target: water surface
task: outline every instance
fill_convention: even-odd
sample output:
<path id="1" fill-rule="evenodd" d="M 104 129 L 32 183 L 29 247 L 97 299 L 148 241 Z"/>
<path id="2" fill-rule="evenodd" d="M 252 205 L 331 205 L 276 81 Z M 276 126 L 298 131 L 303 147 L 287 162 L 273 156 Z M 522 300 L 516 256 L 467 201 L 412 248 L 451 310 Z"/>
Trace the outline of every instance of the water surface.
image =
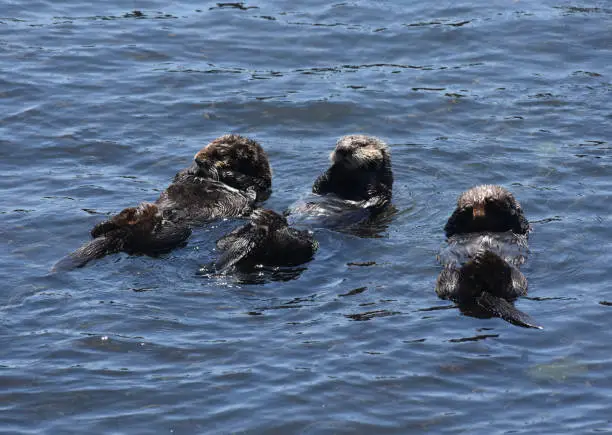
<path id="1" fill-rule="evenodd" d="M 303 433 L 426 433 L 541 434 L 612 432 L 609 410 L 612 381 L 609 278 L 612 116 L 612 9 L 606 1 L 368 2 L 288 2 L 242 3 L 162 2 L 151 0 L 138 3 L 65 1 L 3 4 L 0 13 L 0 212 L 0 320 L 1 433 Z M 394 204 L 398 211 L 378 239 L 317 229 L 320 250 L 297 279 L 252 285 L 230 277 L 216 279 L 198 271 L 214 257 L 213 241 L 237 224 L 224 221 L 196 231 L 187 246 L 161 258 L 110 256 L 70 273 L 50 274 L 53 263 L 88 239 L 88 230 L 107 215 L 157 196 L 205 143 L 224 133 L 241 133 L 262 142 L 274 168 L 274 192 L 265 205 L 280 212 L 307 194 L 338 137 L 352 133 L 376 135 L 390 144 L 395 175 Z M 501 321 L 469 318 L 435 295 L 436 255 L 444 243 L 443 227 L 460 192 L 478 183 L 500 183 L 516 194 L 533 226 L 529 257 L 522 270 L 529 281 L 530 295 L 516 304 L 546 329 L 529 331 Z"/>

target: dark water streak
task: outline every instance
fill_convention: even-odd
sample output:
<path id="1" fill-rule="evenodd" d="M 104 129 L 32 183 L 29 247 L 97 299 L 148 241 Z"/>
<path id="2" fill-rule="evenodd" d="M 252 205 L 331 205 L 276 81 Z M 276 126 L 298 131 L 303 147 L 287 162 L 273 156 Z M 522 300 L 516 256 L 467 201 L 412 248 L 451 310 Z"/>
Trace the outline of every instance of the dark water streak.
<path id="1" fill-rule="evenodd" d="M 0 297 L 0 416 L 2 433 L 412 433 L 583 433 L 612 430 L 609 414 L 612 366 L 608 351 L 610 214 L 612 10 L 604 1 L 392 2 L 299 3 L 162 3 L 152 0 L 136 4 L 35 1 L 3 4 L 0 13 L 0 201 L 0 277 L 4 284 Z M 274 193 L 265 206 L 281 211 L 307 194 L 339 135 L 353 133 L 378 135 L 390 144 L 395 175 L 394 202 L 397 211 L 379 239 L 317 229 L 320 251 L 296 280 L 272 281 L 263 274 L 258 284 L 247 284 L 234 277 L 211 277 L 200 270 L 214 258 L 213 241 L 240 223 L 221 222 L 196 232 L 186 247 L 158 258 L 111 256 L 70 274 L 49 274 L 56 260 L 81 244 L 94 224 L 128 206 L 154 199 L 205 142 L 231 131 L 254 137 L 267 149 L 274 171 Z M 517 307 L 534 315 L 546 330 L 529 332 L 498 321 L 468 318 L 435 296 L 436 255 L 444 243 L 442 228 L 460 191 L 485 181 L 505 185 L 518 197 L 532 226 L 529 260 L 521 269 L 529 281 L 529 297 L 517 301 Z"/>

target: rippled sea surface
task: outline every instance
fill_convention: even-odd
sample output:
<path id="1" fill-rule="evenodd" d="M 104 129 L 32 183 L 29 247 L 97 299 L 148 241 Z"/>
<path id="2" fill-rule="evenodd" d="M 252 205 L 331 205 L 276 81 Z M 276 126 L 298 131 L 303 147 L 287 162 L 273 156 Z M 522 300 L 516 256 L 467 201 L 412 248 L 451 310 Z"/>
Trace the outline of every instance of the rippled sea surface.
<path id="1" fill-rule="evenodd" d="M 220 3 L 187 1 L 97 2 L 37 0 L 29 3 L 5 1 L 0 9 L 0 266 L 0 433 L 47 433 L 194 433 L 298 434 L 391 433 L 542 434 L 612 432 L 611 280 L 612 3 L 601 0 L 389 1 Z M 394 204 L 398 211 L 379 237 L 369 238 L 316 229 L 320 247 L 315 258 L 296 279 L 248 284 L 232 277 L 210 277 L 199 270 L 214 257 L 214 240 L 237 224 L 225 221 L 196 230 L 188 245 L 160 258 L 112 255 L 72 272 L 50 273 L 53 263 L 88 240 L 90 227 L 119 210 L 156 197 L 204 144 L 224 133 L 239 133 L 256 139 L 267 149 L 274 170 L 273 193 L 265 206 L 281 211 L 308 193 L 313 181 L 328 165 L 328 155 L 339 136 L 356 132 L 378 136 L 390 144 L 395 177 Z M 435 295 L 436 255 L 445 242 L 443 227 L 460 192 L 478 183 L 500 183 L 517 195 L 531 224 L 530 255 L 522 270 L 529 281 L 529 296 L 516 304 L 545 327 L 542 331 L 519 328 L 501 320 L 469 318 Z"/>

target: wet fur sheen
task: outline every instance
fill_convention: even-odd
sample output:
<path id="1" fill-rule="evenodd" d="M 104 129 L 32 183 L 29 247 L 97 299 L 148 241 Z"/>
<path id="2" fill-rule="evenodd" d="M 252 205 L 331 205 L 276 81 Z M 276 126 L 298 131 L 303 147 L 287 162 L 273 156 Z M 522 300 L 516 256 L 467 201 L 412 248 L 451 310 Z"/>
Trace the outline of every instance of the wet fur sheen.
<path id="1" fill-rule="evenodd" d="M 266 153 L 258 143 L 250 139 L 237 135 L 224 135 L 214 140 L 197 153 L 191 166 L 179 172 L 175 177 L 173 182 L 160 196 L 156 202 L 167 217 L 191 224 L 199 224 L 220 218 L 231 217 L 248 216 L 257 202 L 267 198 L 271 191 L 271 170 Z"/>
<path id="2" fill-rule="evenodd" d="M 330 156 L 331 166 L 315 180 L 312 189 L 313 195 L 295 204 L 287 213 L 295 225 L 318 226 L 343 231 L 362 236 L 376 236 L 381 227 L 379 223 L 388 218 L 393 212 L 391 204 L 393 178 L 390 155 L 386 144 L 377 138 L 361 135 L 349 135 L 339 139 L 334 150 Z"/>
<path id="3" fill-rule="evenodd" d="M 309 231 L 297 230 L 289 227 L 286 218 L 270 210 L 258 209 L 251 215 L 250 222 L 218 240 L 217 247 L 221 254 L 216 264 L 216 268 L 220 272 L 227 271 L 234 267 L 244 270 L 253 269 L 256 265 L 273 266 L 295 266 L 307 262 L 313 257 L 318 245 Z"/>

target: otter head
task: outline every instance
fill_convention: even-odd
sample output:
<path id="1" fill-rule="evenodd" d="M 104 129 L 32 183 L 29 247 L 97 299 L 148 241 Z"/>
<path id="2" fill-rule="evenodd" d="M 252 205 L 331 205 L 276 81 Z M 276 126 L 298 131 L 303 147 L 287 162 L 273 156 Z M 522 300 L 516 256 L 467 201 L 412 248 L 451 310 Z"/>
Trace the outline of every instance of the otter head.
<path id="1" fill-rule="evenodd" d="M 339 139 L 334 150 L 330 155 L 330 161 L 335 165 L 343 166 L 347 169 L 373 168 L 377 169 L 384 165 L 389 159 L 389 152 L 385 143 L 376 138 L 363 135 L 348 135 Z"/>
<path id="2" fill-rule="evenodd" d="M 162 220 L 161 214 L 158 208 L 155 204 L 145 202 L 136 207 L 130 207 L 123 210 L 119 213 L 108 220 L 98 224 L 92 229 L 91 234 L 94 238 L 103 236 L 120 229 L 123 234 L 150 234 Z"/>
<path id="3" fill-rule="evenodd" d="M 197 175 L 223 182 L 240 190 L 245 190 L 252 186 L 258 190 L 271 188 L 271 171 L 267 155 L 261 146 L 256 141 L 237 135 L 230 134 L 222 136 L 214 140 L 197 153 L 193 158 L 197 167 Z M 254 179 L 255 184 L 251 183 Z"/>
<path id="4" fill-rule="evenodd" d="M 501 232 L 512 231 L 518 234 L 526 234 L 529 229 L 529 225 L 518 202 L 510 192 L 503 187 L 492 185 L 480 185 L 467 190 L 459 196 L 456 208 L 445 226 L 446 235 L 450 237 L 454 234 L 478 232 Z"/>
<path id="5" fill-rule="evenodd" d="M 126 208 L 113 218 L 112 220 L 118 227 L 128 229 L 134 232 L 144 233 L 148 233 L 152 232 L 156 225 L 161 222 L 162 218 L 158 208 L 155 204 L 145 202 L 136 207 Z"/>
<path id="6" fill-rule="evenodd" d="M 251 220 L 254 225 L 266 227 L 270 232 L 275 231 L 288 226 L 286 218 L 271 210 L 263 209 L 258 209 L 253 212 L 251 216 Z"/>

